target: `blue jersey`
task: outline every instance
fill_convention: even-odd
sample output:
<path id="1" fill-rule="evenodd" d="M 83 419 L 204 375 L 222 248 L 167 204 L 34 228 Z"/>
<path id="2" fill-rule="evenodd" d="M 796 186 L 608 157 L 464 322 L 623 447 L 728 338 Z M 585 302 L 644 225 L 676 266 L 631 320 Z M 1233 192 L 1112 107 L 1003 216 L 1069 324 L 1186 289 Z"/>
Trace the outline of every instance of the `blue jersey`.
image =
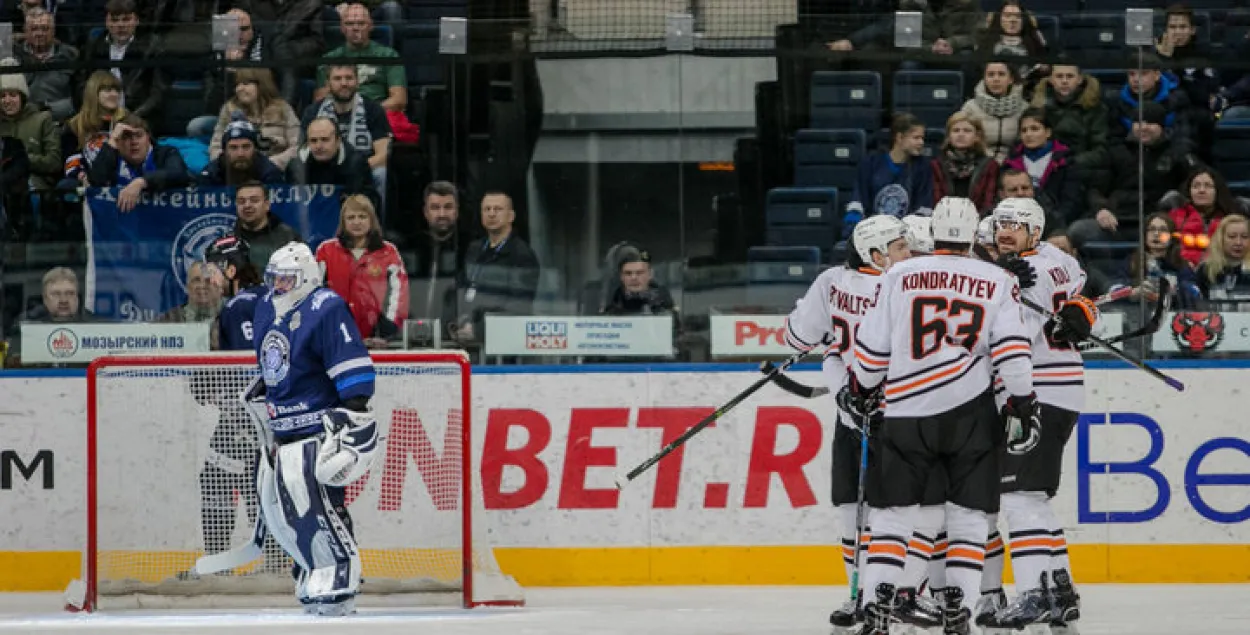
<path id="1" fill-rule="evenodd" d="M 255 350 L 253 338 L 253 318 L 258 301 L 267 292 L 265 287 L 258 285 L 239 291 L 225 306 L 220 314 L 218 322 L 220 350 Z"/>
<path id="2" fill-rule="evenodd" d="M 267 388 L 267 400 L 271 428 L 279 441 L 308 434 L 322 428 L 321 411 L 341 405 L 345 400 L 355 397 L 372 398 L 376 381 L 373 364 L 345 301 L 331 290 L 322 288 L 315 291 L 289 312 L 280 324 L 275 324 L 275 310 L 269 292 L 258 303 L 253 321 L 260 369 Z"/>

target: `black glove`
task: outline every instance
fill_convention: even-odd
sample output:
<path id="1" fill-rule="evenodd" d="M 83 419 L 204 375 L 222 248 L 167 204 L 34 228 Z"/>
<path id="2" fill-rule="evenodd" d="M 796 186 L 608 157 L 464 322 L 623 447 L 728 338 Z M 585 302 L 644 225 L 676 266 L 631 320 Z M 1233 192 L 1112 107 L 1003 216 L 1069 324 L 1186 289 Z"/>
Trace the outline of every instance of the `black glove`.
<path id="1" fill-rule="evenodd" d="M 882 386 L 870 389 L 862 386 L 852 372 L 849 380 L 838 393 L 836 400 L 839 407 L 853 418 L 853 422 L 863 431 L 865 423 L 874 417 L 880 410 L 882 395 Z"/>
<path id="2" fill-rule="evenodd" d="M 1053 340 L 1076 344 L 1089 338 L 1097 315 L 1097 308 L 1092 301 L 1085 297 L 1077 295 L 1062 304 L 1054 319 L 1048 322 L 1046 326 L 1048 332 Z"/>
<path id="3" fill-rule="evenodd" d="M 1040 409 L 1034 392 L 1026 396 L 1010 396 L 1003 408 L 1001 413 L 1006 427 L 1007 437 L 1007 452 L 1014 455 L 1026 454 L 1037 446 L 1041 437 L 1041 428 Z"/>
<path id="4" fill-rule="evenodd" d="M 1036 273 L 1032 265 L 1026 260 L 1014 253 L 1001 254 L 997 262 L 1000 266 L 1017 277 L 1019 285 L 1022 290 L 1030 288 L 1036 283 Z"/>

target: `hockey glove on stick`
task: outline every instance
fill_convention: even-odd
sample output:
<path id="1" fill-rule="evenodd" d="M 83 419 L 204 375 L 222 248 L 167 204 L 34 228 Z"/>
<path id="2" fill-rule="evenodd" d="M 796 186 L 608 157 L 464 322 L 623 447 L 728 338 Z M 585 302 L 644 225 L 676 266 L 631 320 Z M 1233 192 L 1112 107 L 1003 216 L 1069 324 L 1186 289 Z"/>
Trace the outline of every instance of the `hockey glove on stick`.
<path id="1" fill-rule="evenodd" d="M 379 445 L 377 423 L 371 410 L 357 411 L 344 408 L 334 408 L 323 413 L 322 420 L 326 430 L 316 461 L 315 476 L 321 484 L 339 487 L 344 486 L 358 479 L 368 471 Z"/>
<path id="2" fill-rule="evenodd" d="M 1046 328 L 1052 339 L 1056 341 L 1075 344 L 1087 340 L 1091 334 L 1098 314 L 1097 308 L 1091 300 L 1083 296 L 1077 295 L 1062 304 L 1052 320 L 1048 321 Z"/>
<path id="3" fill-rule="evenodd" d="M 1019 285 L 1022 290 L 1030 288 L 1035 285 L 1037 277 L 1036 272 L 1031 264 L 1022 258 L 1018 254 L 1008 253 L 1000 256 L 996 263 L 1017 277 Z"/>
<path id="4" fill-rule="evenodd" d="M 1041 429 L 1040 408 L 1034 393 L 1026 396 L 1010 396 L 1002 409 L 1002 414 L 1006 428 L 1007 436 L 1007 450 L 1010 455 L 1025 455 L 1037 446 L 1041 438 Z"/>
<path id="5" fill-rule="evenodd" d="M 839 392 L 836 398 L 838 406 L 853 417 L 862 431 L 865 421 L 870 419 L 881 410 L 882 391 L 881 386 L 869 389 L 860 384 L 854 373 L 850 373 L 848 381 Z"/>

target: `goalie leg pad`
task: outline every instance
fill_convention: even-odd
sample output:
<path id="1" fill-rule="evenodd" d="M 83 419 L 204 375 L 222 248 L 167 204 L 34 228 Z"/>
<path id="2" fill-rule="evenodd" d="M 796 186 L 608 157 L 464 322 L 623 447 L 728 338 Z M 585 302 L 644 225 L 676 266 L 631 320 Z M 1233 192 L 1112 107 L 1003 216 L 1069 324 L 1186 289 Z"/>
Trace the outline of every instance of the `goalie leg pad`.
<path id="1" fill-rule="evenodd" d="M 304 604 L 338 604 L 350 600 L 358 591 L 362 567 L 357 545 L 337 512 L 325 488 L 316 478 L 315 473 L 321 440 L 308 439 L 284 445 L 278 449 L 273 484 L 268 495 L 262 489 L 261 504 L 274 537 L 300 568 L 301 574 L 297 587 L 297 596 Z"/>

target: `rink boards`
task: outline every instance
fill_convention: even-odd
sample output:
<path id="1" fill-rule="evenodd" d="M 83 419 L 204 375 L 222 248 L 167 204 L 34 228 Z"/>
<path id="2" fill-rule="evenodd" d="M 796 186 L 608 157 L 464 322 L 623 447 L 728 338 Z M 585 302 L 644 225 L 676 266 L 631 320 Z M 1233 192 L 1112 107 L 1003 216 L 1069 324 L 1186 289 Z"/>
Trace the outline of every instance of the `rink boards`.
<path id="1" fill-rule="evenodd" d="M 636 465 L 760 376 L 750 366 L 659 365 L 645 366 L 474 369 L 473 460 L 480 471 L 484 529 L 502 568 L 524 585 L 745 584 L 829 584 L 843 579 L 832 514 L 828 506 L 830 450 L 834 420 L 832 399 L 801 400 L 769 385 L 620 493 L 613 485 L 615 475 Z M 1065 481 L 1055 504 L 1065 524 L 1077 577 L 1084 582 L 1250 582 L 1250 443 L 1246 441 L 1250 363 L 1163 364 L 1189 387 L 1180 394 L 1134 369 L 1100 366 L 1087 373 L 1087 407 L 1065 457 Z M 85 378 L 72 370 L 0 375 L 0 590 L 58 590 L 78 573 L 85 528 Z M 362 503 L 352 507 L 359 528 L 396 512 L 437 524 L 438 514 L 460 514 L 444 500 L 434 501 L 426 477 L 440 472 L 429 465 L 442 459 L 443 438 L 436 421 L 426 420 L 431 447 L 392 464 L 413 466 L 401 477 L 404 509 L 383 511 Z M 165 537 L 160 523 L 147 523 L 139 545 L 157 545 L 191 559 L 195 550 L 184 542 L 199 518 L 181 512 Z M 162 465 L 149 463 L 146 481 L 165 481 L 166 493 L 135 492 L 137 498 L 170 500 L 198 500 L 194 476 L 162 479 Z M 199 451 L 171 447 L 165 461 L 198 466 Z M 808 369 L 793 376 L 816 385 L 821 374 Z"/>

